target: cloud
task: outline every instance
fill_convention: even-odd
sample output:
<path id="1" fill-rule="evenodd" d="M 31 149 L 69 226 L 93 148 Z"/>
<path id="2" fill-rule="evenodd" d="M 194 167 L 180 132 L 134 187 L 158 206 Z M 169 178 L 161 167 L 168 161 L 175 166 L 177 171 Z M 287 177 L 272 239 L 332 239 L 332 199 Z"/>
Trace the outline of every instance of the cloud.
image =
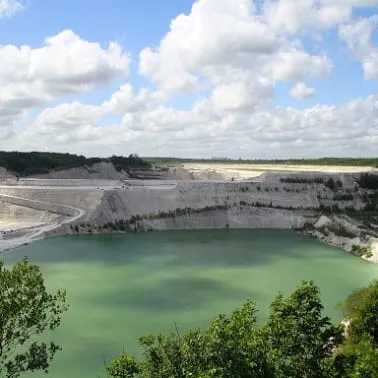
<path id="1" fill-rule="evenodd" d="M 151 100 L 146 106 L 123 113 L 123 122 L 101 126 L 99 121 L 112 111 L 106 101 L 96 106 L 77 103 L 65 104 L 44 110 L 31 125 L 21 134 L 10 136 L 11 143 L 21 149 L 39 149 L 46 145 L 52 150 L 84 153 L 88 155 L 137 152 L 143 155 L 166 155 L 208 157 L 214 156 L 247 157 L 302 157 L 321 156 L 325 154 L 363 156 L 376 154 L 376 144 L 378 140 L 378 97 L 373 95 L 351 101 L 341 106 L 317 105 L 307 109 L 286 108 L 275 106 L 265 107 L 253 100 L 254 108 L 250 111 L 245 106 L 245 100 L 239 100 L 230 104 L 227 99 L 220 101 L 218 96 L 223 99 L 222 89 L 215 91 L 209 98 L 199 99 L 189 110 L 179 110 L 167 105 L 158 105 Z M 248 93 L 247 88 L 236 88 L 236 93 Z"/>
<path id="2" fill-rule="evenodd" d="M 144 89 L 127 82 L 96 104 L 80 102 L 76 95 L 95 90 L 129 74 L 130 56 L 116 43 L 112 42 L 106 46 L 82 38 L 69 29 L 47 38 L 40 47 L 6 45 L 0 48 L 0 148 L 29 150 L 43 149 L 46 145 L 51 150 L 97 155 L 124 154 L 135 152 L 145 155 L 160 155 L 202 157 L 221 156 L 240 157 L 298 157 L 330 155 L 375 155 L 378 138 L 378 96 L 369 96 L 349 101 L 342 105 L 334 106 L 320 104 L 304 109 L 280 106 L 282 93 L 276 89 L 277 83 L 284 82 L 291 86 L 290 95 L 300 101 L 314 96 L 317 92 L 305 83 L 332 74 L 333 62 L 321 48 L 326 29 L 338 28 L 340 37 L 345 41 L 355 57 L 362 62 L 367 80 L 378 77 L 377 54 L 372 38 L 377 18 L 353 19 L 353 10 L 358 7 L 369 7 L 377 4 L 378 0 L 267 0 L 263 2 L 248 0 L 196 0 L 188 14 L 181 14 L 173 19 L 167 32 L 156 46 L 148 46 L 140 51 L 138 71 L 147 81 Z M 311 37 L 319 36 L 317 50 L 311 44 Z M 42 108 L 32 119 L 30 110 Z"/>
<path id="3" fill-rule="evenodd" d="M 162 91 L 175 92 L 201 91 L 224 80 L 223 72 L 243 72 L 247 71 L 256 76 L 264 76 L 269 80 L 303 80 L 305 76 L 318 76 L 326 74 L 330 71 L 332 64 L 327 56 L 309 55 L 296 40 L 291 40 L 280 35 L 258 12 L 251 0 L 201 0 L 193 4 L 190 14 L 181 14 L 171 22 L 170 29 L 156 48 L 147 47 L 140 52 L 140 59 L 139 72 L 143 75 L 152 79 Z"/>
<path id="4" fill-rule="evenodd" d="M 111 113 L 133 113 L 141 110 L 148 107 L 152 103 L 163 102 L 168 99 L 166 95 L 162 92 L 156 91 L 152 92 L 145 88 L 140 89 L 136 95 L 133 88 L 129 82 L 123 85 L 113 94 L 109 100 L 104 102 L 101 106 Z"/>
<path id="5" fill-rule="evenodd" d="M 13 0 L 0 0 L 0 19 L 5 17 L 9 17 L 13 15 L 15 13 L 20 11 L 24 9 L 24 5 L 21 1 Z"/>
<path id="6" fill-rule="evenodd" d="M 346 42 L 351 51 L 357 59 L 361 60 L 364 71 L 364 75 L 366 80 L 378 79 L 378 46 L 374 46 L 372 40 L 373 32 L 377 30 L 378 22 L 378 16 L 375 15 L 367 18 L 362 18 L 340 26 L 339 31 L 339 37 Z"/>
<path id="7" fill-rule="evenodd" d="M 103 47 L 98 43 L 84 40 L 70 30 L 65 30 L 54 36 L 46 38 L 44 45 L 38 48 L 33 48 L 24 45 L 19 47 L 12 45 L 0 46 L 0 120 L 2 120 L 2 126 L 13 124 L 24 113 L 30 109 L 40 106 L 50 101 L 59 99 L 65 96 L 90 91 L 111 82 L 120 74 L 127 75 L 129 67 L 130 58 L 117 43 L 111 42 L 107 47 Z"/>
<path id="8" fill-rule="evenodd" d="M 298 82 L 298 83 L 294 85 L 290 91 L 291 96 L 299 100 L 303 100 L 308 99 L 314 96 L 316 92 L 317 91 L 313 88 L 307 86 L 306 83 L 302 82 Z"/>
<path id="9" fill-rule="evenodd" d="M 269 0 L 264 3 L 263 7 L 265 20 L 274 30 L 290 34 L 303 33 L 315 30 L 327 30 L 351 19 L 354 8 L 363 7 L 373 7 L 378 5 L 378 0 L 284 0 Z"/>
<path id="10" fill-rule="evenodd" d="M 265 68 L 268 72 L 269 75 L 277 81 L 283 81 L 288 80 L 292 81 L 303 80 L 307 78 L 320 77 L 329 73 L 332 68 L 332 63 L 327 56 L 317 56 L 310 55 L 304 51 L 299 50 L 292 47 L 280 50 L 272 60 L 266 64 Z"/>

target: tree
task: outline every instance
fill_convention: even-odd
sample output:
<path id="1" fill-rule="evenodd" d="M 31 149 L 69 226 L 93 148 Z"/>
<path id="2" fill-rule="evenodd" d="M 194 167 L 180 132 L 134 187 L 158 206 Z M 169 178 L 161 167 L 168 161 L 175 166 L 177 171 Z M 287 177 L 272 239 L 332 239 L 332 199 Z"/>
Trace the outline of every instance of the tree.
<path id="1" fill-rule="evenodd" d="M 132 377 L 141 372 L 139 365 L 134 358 L 126 354 L 122 354 L 118 359 L 114 360 L 111 364 L 107 369 L 108 373 L 113 377 L 125 378 Z"/>
<path id="2" fill-rule="evenodd" d="M 354 344 L 358 344 L 365 336 L 369 337 L 376 348 L 378 347 L 378 280 L 375 280 L 370 286 L 355 293 L 352 293 L 345 302 L 344 309 L 346 316 L 350 321 L 349 334 L 350 336 L 348 341 Z"/>
<path id="3" fill-rule="evenodd" d="M 40 340 L 39 336 L 60 326 L 62 313 L 67 310 L 65 291 L 58 291 L 54 294 L 48 294 L 45 287 L 43 277 L 38 267 L 29 263 L 26 256 L 23 261 L 18 263 L 10 269 L 5 268 L 4 263 L 0 261 L 0 376 L 9 378 L 18 377 L 22 372 L 42 370 L 46 372 L 56 352 L 61 348 L 52 341 L 48 344 Z"/>
<path id="4" fill-rule="evenodd" d="M 341 366 L 339 370 L 343 372 L 342 378 L 377 378 L 378 373 L 378 279 L 368 286 L 349 295 L 343 306 L 344 313 L 349 322 L 348 331 L 348 336 L 345 344 L 342 348 L 343 355 L 339 362 Z"/>
<path id="5" fill-rule="evenodd" d="M 269 338 L 270 346 L 270 353 L 275 369 L 274 377 L 300 377 L 327 378 L 332 376 L 332 366 L 327 362 L 334 345 L 338 345 L 343 341 L 342 328 L 332 326 L 329 318 L 322 315 L 323 307 L 320 297 L 320 292 L 313 282 L 303 282 L 288 298 L 284 298 L 282 294 L 278 295 L 271 305 L 271 314 L 266 326 L 266 332 Z"/>
<path id="6" fill-rule="evenodd" d="M 129 355 L 124 355 L 114 361 L 111 366 L 117 367 L 112 376 L 112 370 L 108 370 L 112 377 L 185 378 L 189 377 L 210 378 L 304 378 L 336 377 L 331 352 L 327 347 L 332 336 L 335 347 L 342 341 L 341 328 L 332 326 L 328 318 L 322 315 L 323 308 L 320 299 L 319 289 L 312 283 L 303 282 L 292 295 L 285 299 L 280 293 L 271 305 L 271 314 L 268 321 L 264 327 L 257 327 L 255 303 L 248 301 L 229 316 L 219 315 L 207 329 L 188 332 L 181 336 L 178 331 L 169 335 L 147 336 L 139 340 L 144 353 L 144 360 L 136 365 Z M 125 369 L 118 370 L 124 363 Z"/>
<path id="7" fill-rule="evenodd" d="M 378 374 L 378 349 L 374 345 L 371 338 L 365 334 L 358 344 L 347 343 L 344 348 L 342 362 L 340 370 L 343 373 L 339 375 L 342 378 L 377 378 Z"/>
<path id="8" fill-rule="evenodd" d="M 270 368 L 266 359 L 267 354 L 264 345 L 264 339 L 261 334 L 261 330 L 256 327 L 255 305 L 248 300 L 241 308 L 235 310 L 230 316 L 220 315 L 212 322 L 208 329 L 203 331 L 199 330 L 187 332 L 181 336 L 178 330 L 168 335 L 149 335 L 141 337 L 139 341 L 146 359 L 141 363 L 135 365 L 134 359 L 126 354 L 113 361 L 107 370 L 112 377 L 121 377 L 126 378 L 131 377 L 168 378 L 176 377 L 181 378 L 191 377 L 196 378 L 226 378 L 269 377 Z"/>

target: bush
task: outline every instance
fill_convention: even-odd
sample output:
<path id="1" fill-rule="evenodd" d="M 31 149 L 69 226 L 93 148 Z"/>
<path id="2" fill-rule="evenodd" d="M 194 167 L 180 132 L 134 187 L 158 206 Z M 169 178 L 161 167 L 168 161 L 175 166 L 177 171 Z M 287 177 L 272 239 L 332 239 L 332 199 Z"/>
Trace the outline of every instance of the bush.
<path id="1" fill-rule="evenodd" d="M 363 340 L 365 336 L 369 337 L 376 348 L 378 347 L 378 280 L 375 280 L 369 287 L 356 292 L 349 296 L 346 301 L 343 308 L 346 316 L 351 322 L 349 333 L 350 335 L 348 342 L 353 344 L 357 344 Z"/>
<path id="2" fill-rule="evenodd" d="M 358 182 L 359 186 L 366 189 L 370 189 L 377 190 L 378 188 L 378 175 L 376 174 L 363 173 L 358 180 Z"/>
<path id="3" fill-rule="evenodd" d="M 372 253 L 370 248 L 369 247 L 365 247 L 356 245 L 353 245 L 351 250 L 354 255 L 361 257 L 366 257 L 368 258 L 372 256 Z"/>
<path id="4" fill-rule="evenodd" d="M 328 230 L 337 236 L 348 238 L 353 238 L 357 236 L 352 232 L 348 230 L 344 227 L 340 225 L 335 225 L 331 224 L 327 226 Z"/>
<path id="5" fill-rule="evenodd" d="M 321 303 L 319 289 L 311 282 L 304 282 L 286 299 L 280 293 L 272 303 L 270 317 L 263 327 L 258 327 L 256 316 L 257 311 L 254 302 L 248 300 L 228 316 L 222 314 L 215 318 L 207 329 L 186 332 L 182 335 L 178 332 L 167 335 L 148 335 L 139 339 L 145 359 L 137 364 L 134 359 L 124 354 L 113 362 L 110 367 L 116 366 L 114 377 L 132 377 L 161 378 L 190 377 L 197 378 L 302 377 L 327 378 L 333 376 L 334 369 L 327 344 L 332 335 L 335 346 L 342 342 L 341 327 L 332 326 L 329 319 L 322 314 L 323 307 Z M 125 365 L 123 370 L 117 369 Z"/>

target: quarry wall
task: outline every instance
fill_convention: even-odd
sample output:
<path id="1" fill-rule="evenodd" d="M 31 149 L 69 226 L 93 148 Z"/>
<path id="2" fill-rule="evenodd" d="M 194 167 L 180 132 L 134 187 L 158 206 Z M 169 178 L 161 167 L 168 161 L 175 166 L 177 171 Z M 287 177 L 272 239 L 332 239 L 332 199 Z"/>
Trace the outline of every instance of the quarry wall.
<path id="1" fill-rule="evenodd" d="M 123 219 L 127 219 L 133 216 L 156 216 L 160 214 L 186 208 L 193 209 L 203 209 L 207 207 L 217 207 L 222 209 L 239 208 L 239 212 L 244 212 L 249 208 L 258 209 L 264 207 L 275 209 L 275 217 L 282 213 L 287 220 L 288 211 L 304 211 L 317 209 L 321 206 L 332 206 L 336 204 L 341 208 L 351 207 L 358 208 L 363 207 L 363 202 L 357 194 L 345 196 L 346 200 L 341 200 L 336 196 L 335 192 L 324 185 L 271 182 L 203 182 L 199 181 L 185 182 L 178 181 L 176 186 L 166 189 L 152 189 L 140 187 L 127 190 L 105 191 L 98 207 L 88 215 L 88 219 L 101 223 Z M 339 193 L 352 192 L 352 188 L 346 185 Z M 245 218 L 245 226 L 254 226 L 250 221 Z M 284 226 L 283 219 L 278 225 Z M 289 228 L 291 223 L 288 219 Z M 281 210 L 286 210 L 285 214 Z"/>
<path id="2" fill-rule="evenodd" d="M 16 205 L 20 208 L 32 209 L 51 213 L 69 216 L 73 216 L 77 214 L 77 209 L 67 206 L 59 205 L 55 203 L 51 203 L 43 201 L 38 200 L 34 200 L 12 196 L 8 196 L 0 193 L 0 200 L 1 200 L 10 204 Z"/>
<path id="3" fill-rule="evenodd" d="M 106 162 L 99 162 L 101 163 L 96 163 L 91 166 L 86 166 L 64 170 L 56 171 L 52 171 L 46 174 L 34 175 L 32 176 L 36 178 L 55 179 L 93 179 L 114 180 L 125 179 L 129 177 L 125 171 L 117 171 L 112 163 Z"/>
<path id="4" fill-rule="evenodd" d="M 286 174 L 273 173 L 263 175 L 252 181 L 147 181 L 143 180 L 123 181 L 86 180 L 82 179 L 60 180 L 40 180 L 36 179 L 24 181 L 25 185 L 20 181 L 15 185 L 0 185 L 0 199 L 17 206 L 73 217 L 82 211 L 82 215 L 73 221 L 73 225 L 85 223 L 98 226 L 123 220 L 129 220 L 133 217 L 138 218 L 139 226 L 144 229 L 156 229 L 221 228 L 300 228 L 307 222 L 313 222 L 321 207 L 329 208 L 335 206 L 339 209 L 361 209 L 364 205 L 362 192 L 356 185 L 356 174 L 347 174 L 329 175 L 306 173 Z M 331 178 L 339 185 L 335 188 L 325 183 Z M 72 229 L 71 225 L 64 225 L 64 233 Z"/>

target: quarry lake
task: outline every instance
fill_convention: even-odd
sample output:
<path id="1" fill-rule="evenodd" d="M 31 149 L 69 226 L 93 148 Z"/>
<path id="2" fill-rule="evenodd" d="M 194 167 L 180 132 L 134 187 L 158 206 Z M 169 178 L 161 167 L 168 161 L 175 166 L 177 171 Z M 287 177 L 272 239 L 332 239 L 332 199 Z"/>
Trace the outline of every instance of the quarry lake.
<path id="1" fill-rule="evenodd" d="M 174 330 L 174 322 L 182 330 L 205 326 L 219 312 L 229 312 L 249 297 L 257 302 L 260 319 L 264 319 L 271 301 L 280 289 L 287 295 L 303 280 L 313 280 L 320 286 L 327 314 L 335 321 L 340 321 L 341 315 L 335 308 L 349 293 L 368 284 L 378 277 L 378 265 L 366 262 L 345 252 L 289 231 L 279 230 L 208 230 L 204 231 L 185 231 L 67 237 L 44 240 L 6 253 L 0 256 L 8 265 L 20 260 L 25 255 L 40 266 L 46 278 L 48 289 L 66 288 L 70 306 L 61 326 L 54 335 L 54 339 L 64 348 L 57 356 L 47 377 L 58 378 L 87 378 L 106 377 L 103 360 L 108 362 L 124 350 L 131 353 L 138 353 L 137 342 L 138 337 L 147 333 Z M 27 376 L 42 377 L 41 372 Z"/>

